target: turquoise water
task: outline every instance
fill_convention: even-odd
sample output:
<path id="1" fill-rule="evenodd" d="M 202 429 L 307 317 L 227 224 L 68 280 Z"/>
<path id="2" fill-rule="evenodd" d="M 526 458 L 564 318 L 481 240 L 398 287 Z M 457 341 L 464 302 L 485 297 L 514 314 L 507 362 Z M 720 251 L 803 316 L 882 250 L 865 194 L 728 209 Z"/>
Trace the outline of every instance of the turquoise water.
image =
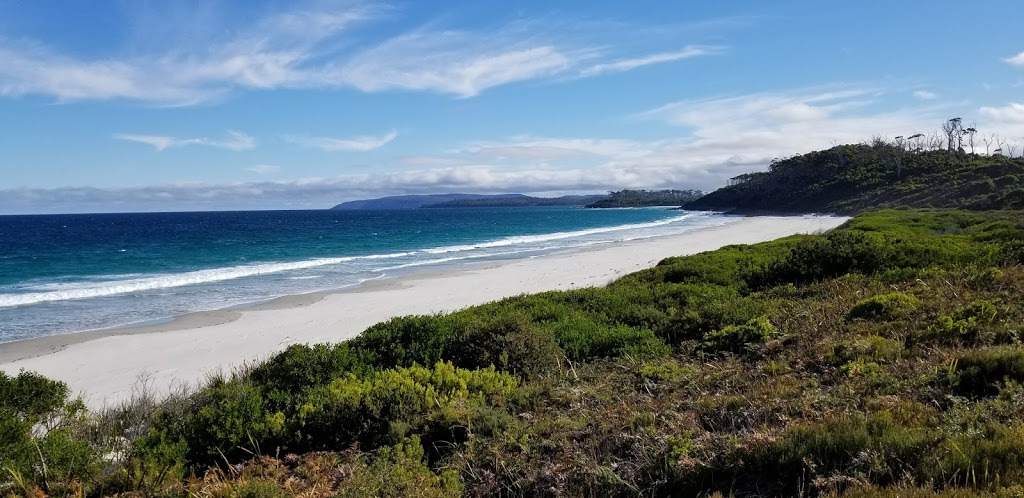
<path id="1" fill-rule="evenodd" d="M 231 307 L 287 295 L 349 287 L 371 279 L 486 260 L 522 258 L 589 245 L 670 234 L 725 223 L 733 218 L 720 215 L 655 209 L 587 209 L 571 207 L 421 209 L 384 211 L 286 211 L 0 216 L 0 342 L 158 320 L 190 312 Z"/>

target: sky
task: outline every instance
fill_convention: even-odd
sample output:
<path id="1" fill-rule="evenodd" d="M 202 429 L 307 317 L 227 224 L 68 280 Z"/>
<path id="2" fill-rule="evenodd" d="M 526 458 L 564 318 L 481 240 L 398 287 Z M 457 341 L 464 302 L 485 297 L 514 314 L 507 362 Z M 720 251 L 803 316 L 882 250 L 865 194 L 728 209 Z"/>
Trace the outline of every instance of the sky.
<path id="1" fill-rule="evenodd" d="M 320 209 L 351 199 L 400 194 L 462 192 L 539 194 L 592 193 L 629 188 L 715 189 L 737 174 L 766 169 L 772 159 L 853 142 L 936 131 L 946 118 L 961 117 L 982 133 L 1024 147 L 1024 37 L 1019 36 L 1020 0 L 982 0 L 971 5 L 945 0 L 826 2 L 818 0 L 692 2 L 674 1 L 311 1 L 0 0 L 0 214 L 253 209 Z"/>

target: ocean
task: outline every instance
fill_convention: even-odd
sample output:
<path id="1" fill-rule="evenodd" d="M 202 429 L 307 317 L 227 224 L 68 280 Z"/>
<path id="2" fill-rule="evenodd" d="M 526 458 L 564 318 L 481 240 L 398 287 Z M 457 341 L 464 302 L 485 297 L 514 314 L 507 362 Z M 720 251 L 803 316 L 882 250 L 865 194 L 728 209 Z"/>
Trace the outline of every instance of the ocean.
<path id="1" fill-rule="evenodd" d="M 0 342 L 104 328 L 163 321 L 185 313 L 250 305 L 282 296 L 348 288 L 373 279 L 387 278 L 427 269 L 436 271 L 481 261 L 525 258 L 597 244 L 673 234 L 730 222 L 735 217 L 658 208 L 590 209 L 571 207 L 526 207 L 522 208 L 469 208 L 362 211 L 262 211 L 0 216 Z"/>

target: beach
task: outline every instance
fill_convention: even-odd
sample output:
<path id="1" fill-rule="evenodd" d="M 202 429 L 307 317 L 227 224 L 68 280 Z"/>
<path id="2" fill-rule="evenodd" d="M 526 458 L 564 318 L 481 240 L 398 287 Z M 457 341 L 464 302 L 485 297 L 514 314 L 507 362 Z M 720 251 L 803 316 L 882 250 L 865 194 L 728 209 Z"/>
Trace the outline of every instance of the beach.
<path id="1" fill-rule="evenodd" d="M 93 409 L 128 399 L 143 383 L 158 396 L 177 386 L 195 385 L 211 374 L 265 359 L 292 344 L 342 341 L 355 336 L 373 324 L 398 316 L 448 312 L 518 294 L 604 285 L 625 274 L 652 266 L 665 257 L 697 253 L 729 245 L 761 242 L 799 233 L 812 233 L 839 227 L 847 218 L 824 216 L 758 216 L 680 234 L 599 245 L 526 259 L 470 264 L 440 269 L 429 269 L 397 278 L 374 280 L 352 289 L 284 297 L 253 307 L 190 314 L 162 324 L 51 336 L 0 345 L 0 369 L 10 374 L 26 369 L 63 381 Z"/>

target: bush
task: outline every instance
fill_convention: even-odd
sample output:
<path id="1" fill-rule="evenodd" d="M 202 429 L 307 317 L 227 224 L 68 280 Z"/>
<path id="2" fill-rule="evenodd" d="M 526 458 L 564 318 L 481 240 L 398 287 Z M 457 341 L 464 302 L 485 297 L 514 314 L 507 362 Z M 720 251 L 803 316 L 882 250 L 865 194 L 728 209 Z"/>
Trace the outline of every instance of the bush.
<path id="1" fill-rule="evenodd" d="M 778 333 L 776 329 L 764 316 L 750 320 L 745 325 L 730 325 L 718 330 L 707 333 L 703 336 L 702 348 L 709 351 L 721 352 L 725 351 L 738 353 L 746 350 L 749 345 L 762 343 Z"/>
<path id="2" fill-rule="evenodd" d="M 627 354 L 645 357 L 656 357 L 667 353 L 670 349 L 651 330 L 637 329 L 622 325 L 609 326 L 598 323 L 579 313 L 574 313 L 554 323 L 544 326 L 552 332 L 571 360 L 586 360 L 605 357 L 615 357 Z"/>
<path id="3" fill-rule="evenodd" d="M 457 472 L 449 470 L 437 475 L 424 464 L 424 450 L 418 437 L 413 436 L 391 447 L 381 448 L 372 459 L 372 463 L 368 466 L 356 467 L 354 474 L 335 496 L 342 498 L 348 497 L 419 498 L 452 498 L 462 496 L 463 488 Z"/>
<path id="4" fill-rule="evenodd" d="M 291 422 L 295 427 L 294 432 L 301 435 L 303 448 L 315 450 L 343 450 L 356 443 L 373 448 L 396 443 L 409 434 L 434 434 L 431 443 L 449 443 L 445 447 L 464 442 L 478 417 L 491 416 L 489 408 L 500 408 L 519 394 L 519 381 L 515 376 L 495 371 L 494 367 L 472 371 L 454 367 L 451 363 L 439 362 L 431 369 L 417 366 L 380 371 L 361 378 L 352 375 L 334 380 L 328 385 L 312 391 L 300 404 L 296 418 Z"/>
<path id="5" fill-rule="evenodd" d="M 48 379 L 36 373 L 23 371 L 13 378 L 0 371 L 0 473 L 0 492 L 6 487 L 15 488 L 26 495 L 41 494 L 71 494 L 75 489 L 89 491 L 98 480 L 101 462 L 101 449 L 94 446 L 83 434 L 85 425 L 85 408 L 81 400 L 68 400 L 69 389 L 65 383 Z"/>
<path id="6" fill-rule="evenodd" d="M 855 414 L 829 418 L 824 421 L 792 428 L 781 438 L 760 451 L 754 462 L 766 475 L 777 480 L 778 485 L 807 482 L 818 476 L 844 475 L 858 477 L 874 484 L 889 485 L 915 470 L 928 447 L 934 442 L 937 433 L 929 426 L 912 426 L 903 420 L 898 420 L 889 411 L 865 415 Z M 792 489 L 784 494 L 795 495 L 798 490 Z"/>
<path id="7" fill-rule="evenodd" d="M 1017 346 L 1001 346 L 967 352 L 957 359 L 954 384 L 958 392 L 965 395 L 976 396 L 986 396 L 998 394 L 1002 382 L 1009 380 L 1020 382 L 1024 381 L 1024 350 Z"/>
<path id="8" fill-rule="evenodd" d="M 986 425 L 980 433 L 959 434 L 948 439 L 944 444 L 943 458 L 937 462 L 938 468 L 933 470 L 935 477 L 961 485 L 967 485 L 984 489 L 993 486 L 1005 485 L 1005 483 L 1024 483 L 1024 424 L 1019 423 L 1009 426 L 993 423 Z"/>
<path id="9" fill-rule="evenodd" d="M 920 301 L 912 295 L 897 292 L 870 297 L 859 302 L 847 314 L 847 319 L 854 319 L 859 318 L 867 320 L 888 321 L 902 317 L 914 310 L 920 305 Z"/>
<path id="10" fill-rule="evenodd" d="M 936 323 L 929 328 L 928 335 L 947 342 L 964 339 L 974 339 L 981 328 L 994 322 L 998 313 L 995 307 L 991 302 L 984 300 L 976 300 L 970 304 L 957 310 L 951 315 L 943 315 L 939 316 Z"/>
<path id="11" fill-rule="evenodd" d="M 291 345 L 287 349 L 255 367 L 248 375 L 254 385 L 262 388 L 270 404 L 275 411 L 285 409 L 292 403 L 291 398 L 310 388 L 347 373 L 366 371 L 367 368 L 352 350 L 348 342 L 335 345 L 319 344 L 313 346 L 301 345 Z"/>
<path id="12" fill-rule="evenodd" d="M 466 333 L 463 344 L 454 346 L 456 352 L 452 355 L 458 358 L 457 364 L 473 368 L 478 368 L 494 365 L 500 370 L 523 375 L 528 378 L 543 374 L 553 369 L 565 354 L 554 335 L 541 329 L 523 313 L 513 313 L 499 316 L 489 323 L 478 325 Z"/>
<path id="13" fill-rule="evenodd" d="M 763 314 L 766 307 L 763 301 L 747 297 L 741 297 L 736 289 L 714 285 L 686 285 L 680 287 L 682 311 L 676 312 L 672 318 L 662 329 L 658 330 L 658 336 L 670 344 L 677 344 L 682 341 L 691 340 L 702 340 L 705 334 L 728 326 L 745 324 Z"/>

